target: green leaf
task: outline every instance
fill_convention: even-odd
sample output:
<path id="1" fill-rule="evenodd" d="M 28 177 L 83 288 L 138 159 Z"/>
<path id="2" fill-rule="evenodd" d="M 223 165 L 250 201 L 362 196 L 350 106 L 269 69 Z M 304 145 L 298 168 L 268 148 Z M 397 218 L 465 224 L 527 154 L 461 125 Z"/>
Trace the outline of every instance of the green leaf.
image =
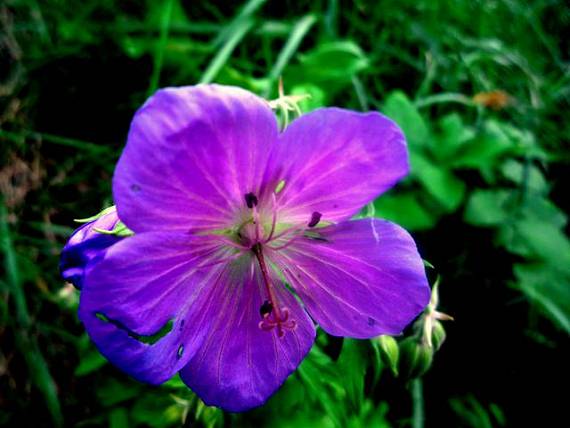
<path id="1" fill-rule="evenodd" d="M 534 165 L 530 164 L 526 166 L 521 162 L 511 159 L 507 159 L 501 167 L 501 172 L 505 178 L 520 186 L 524 186 L 525 190 L 535 193 L 542 194 L 546 194 L 549 190 L 549 186 L 542 172 Z"/>
<path id="2" fill-rule="evenodd" d="M 359 46 L 355 43 L 351 41 L 334 41 L 319 44 L 318 47 L 306 54 L 300 56 L 301 67 L 306 77 L 306 81 L 313 82 L 342 82 L 349 83 L 353 76 L 366 69 L 369 65 L 369 60 Z"/>
<path id="3" fill-rule="evenodd" d="M 543 314 L 549 318 L 558 326 L 570 334 L 570 273 L 567 269 L 564 271 L 545 263 L 536 263 L 538 264 L 526 265 L 520 264 L 514 266 L 514 272 L 517 279 L 516 287 L 526 294 L 530 301 L 536 305 L 542 310 Z"/>
<path id="4" fill-rule="evenodd" d="M 524 209 L 523 213 L 525 218 L 532 219 L 546 223 L 548 223 L 557 228 L 561 229 L 565 227 L 567 223 L 567 215 L 548 199 L 541 196 L 527 195 L 526 194 L 524 202 Z"/>
<path id="5" fill-rule="evenodd" d="M 307 399 L 310 400 L 324 411 L 329 418 L 334 422 L 334 426 L 342 426 L 341 422 L 344 418 L 345 406 L 338 406 L 345 394 L 344 388 L 340 384 L 341 380 L 335 367 L 331 359 L 316 346 L 311 349 L 309 354 L 298 368 L 298 374 L 307 391 Z"/>
<path id="6" fill-rule="evenodd" d="M 499 407 L 495 404 L 491 403 L 488 409 L 484 406 L 476 399 L 472 395 L 462 398 L 454 398 L 450 400 L 450 405 L 454 412 L 461 418 L 462 422 L 461 426 L 475 428 L 491 428 L 506 425 L 505 417 Z"/>
<path id="7" fill-rule="evenodd" d="M 80 361 L 79 365 L 75 368 L 74 374 L 79 377 L 84 376 L 93 372 L 97 370 L 106 364 L 107 360 L 95 349 L 90 347 L 86 353 L 80 357 Z"/>
<path id="8" fill-rule="evenodd" d="M 116 379 L 110 378 L 103 383 L 100 387 L 97 388 L 96 393 L 99 400 L 102 405 L 108 407 L 113 406 L 117 404 L 131 399 L 137 397 L 140 393 L 142 385 L 130 381 L 126 382 L 120 382 Z"/>
<path id="9" fill-rule="evenodd" d="M 462 202 L 465 192 L 465 184 L 457 178 L 449 171 L 432 163 L 428 158 L 412 151 L 410 155 L 412 167 L 411 173 L 436 200 L 446 212 L 452 212 L 456 210 Z"/>
<path id="10" fill-rule="evenodd" d="M 485 123 L 482 133 L 478 135 L 472 140 L 462 146 L 453 163 L 453 167 L 474 168 L 485 168 L 497 163 L 498 159 L 503 155 L 507 153 L 516 153 L 517 142 L 508 131 L 507 125 L 494 120 L 490 120 Z"/>
<path id="11" fill-rule="evenodd" d="M 436 223 L 438 219 L 437 215 L 423 206 L 418 199 L 418 195 L 414 193 L 403 193 L 405 194 L 383 195 L 374 202 L 375 216 L 395 222 L 409 230 L 426 230 L 432 228 Z"/>
<path id="12" fill-rule="evenodd" d="M 478 226 L 496 226 L 508 220 L 512 214 L 513 210 L 513 201 L 516 197 L 516 191 L 505 189 L 500 189 L 496 190 L 475 190 L 471 195 L 467 203 L 464 215 L 464 219 L 467 223 Z"/>
<path id="13" fill-rule="evenodd" d="M 465 143 L 473 138 L 475 134 L 473 131 L 465 126 L 460 116 L 456 113 L 453 113 L 442 118 L 439 123 L 440 132 L 433 140 L 433 144 L 431 150 L 434 156 L 438 159 L 447 159 L 452 157 Z"/>
<path id="14" fill-rule="evenodd" d="M 530 251 L 530 256 L 537 259 L 542 260 L 553 265 L 562 267 L 570 271 L 570 242 L 563 232 L 555 226 L 541 221 L 528 220 L 524 220 L 516 223 L 516 228 L 517 232 Z"/>
<path id="15" fill-rule="evenodd" d="M 121 407 L 119 407 L 112 410 L 109 415 L 109 428 L 128 428 L 129 426 L 128 413 L 126 409 Z"/>
<path id="16" fill-rule="evenodd" d="M 396 122 L 403 130 L 409 144 L 416 147 L 425 146 L 429 143 L 430 133 L 428 128 L 418 110 L 405 94 L 400 91 L 395 91 L 390 94 L 386 100 L 381 112 Z"/>
<path id="17" fill-rule="evenodd" d="M 343 344 L 342 350 L 338 360 L 336 363 L 338 372 L 344 373 L 341 379 L 346 391 L 348 402 L 353 412 L 358 412 L 361 406 L 364 398 L 364 379 L 368 363 L 366 358 L 368 349 L 368 343 L 366 342 L 345 338 Z"/>

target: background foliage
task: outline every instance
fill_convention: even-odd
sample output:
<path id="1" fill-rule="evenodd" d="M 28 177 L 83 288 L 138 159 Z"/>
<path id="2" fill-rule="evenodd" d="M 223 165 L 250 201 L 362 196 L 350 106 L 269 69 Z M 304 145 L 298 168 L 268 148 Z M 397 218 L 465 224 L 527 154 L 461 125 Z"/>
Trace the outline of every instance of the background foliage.
<path id="1" fill-rule="evenodd" d="M 146 427 L 195 426 L 351 427 L 370 426 L 562 426 L 567 419 L 567 389 L 570 322 L 570 250 L 564 177 L 570 160 L 568 107 L 570 96 L 569 50 L 570 10 L 562 0 L 432 2 L 427 0 L 383 1 L 248 1 L 242 4 L 217 1 L 6 0 L 0 3 L 0 226 L 2 266 L 0 284 L 0 426 Z M 364 214 L 392 219 L 413 231 L 422 253 L 440 277 L 442 309 L 457 319 L 445 325 L 449 339 L 436 354 L 430 371 L 419 381 L 396 376 L 378 341 L 337 340 L 319 333 L 318 345 L 276 396 L 260 409 L 233 416 L 205 406 L 176 378 L 158 389 L 139 384 L 108 365 L 90 343 L 76 317 L 78 293 L 60 280 L 57 267 L 59 250 L 75 226 L 71 219 L 90 215 L 111 204 L 110 180 L 134 110 L 159 87 L 210 82 L 238 85 L 274 99 L 280 75 L 288 93 L 310 93 L 304 111 L 328 104 L 359 110 L 379 110 L 396 120 L 408 136 L 413 170 L 409 178 L 367 208 Z M 400 339 L 400 358 L 406 357 L 406 348 Z"/>

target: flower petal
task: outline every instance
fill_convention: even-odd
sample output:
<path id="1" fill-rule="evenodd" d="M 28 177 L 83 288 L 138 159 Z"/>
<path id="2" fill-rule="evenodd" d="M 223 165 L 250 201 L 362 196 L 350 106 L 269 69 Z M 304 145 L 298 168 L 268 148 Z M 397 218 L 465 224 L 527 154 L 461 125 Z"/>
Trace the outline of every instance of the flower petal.
<path id="1" fill-rule="evenodd" d="M 218 406 L 228 411 L 244 411 L 263 404 L 297 367 L 310 349 L 315 338 L 315 329 L 312 321 L 291 293 L 274 277 L 274 283 L 278 300 L 289 310 L 290 318 L 296 321 L 295 329 L 285 331 L 284 337 L 278 337 L 275 329 L 266 332 L 258 326 L 261 320 L 260 309 L 264 302 L 264 286 L 261 280 L 259 270 L 243 264 L 234 267 L 228 274 L 226 294 L 220 296 L 217 320 L 200 349 L 180 373 L 183 380 L 206 404 Z"/>
<path id="2" fill-rule="evenodd" d="M 339 221 L 348 219 L 407 174 L 409 169 L 406 141 L 401 129 L 392 121 L 379 113 L 368 113 L 364 114 L 336 108 L 326 108 L 304 115 L 292 122 L 282 135 L 278 147 L 273 154 L 270 168 L 278 181 L 285 180 L 285 185 L 277 200 L 285 217 L 308 222 L 313 212 L 320 212 L 324 221 Z"/>
<path id="3" fill-rule="evenodd" d="M 124 238 L 118 236 L 105 234 L 96 231 L 95 229 L 111 231 L 119 221 L 116 210 L 112 209 L 95 220 L 84 224 L 74 231 L 62 251 L 60 259 L 60 271 L 64 280 L 69 282 L 81 290 L 83 284 L 85 271 L 87 264 L 103 256 L 108 248 Z"/>
<path id="4" fill-rule="evenodd" d="M 215 313 L 217 301 L 210 297 L 225 286 L 219 282 L 225 264 L 216 262 L 236 250 L 220 248 L 217 243 L 202 237 L 192 237 L 186 234 L 150 232 L 126 238 L 109 249 L 103 259 L 87 267 L 85 282 L 80 298 L 79 317 L 85 325 L 87 332 L 102 354 L 117 366 L 140 381 L 156 384 L 166 381 L 184 366 L 200 344 L 211 320 L 210 313 Z"/>
<path id="5" fill-rule="evenodd" d="M 398 335 L 426 306 L 431 296 L 423 263 L 412 238 L 404 229 L 390 222 L 376 219 L 363 219 L 317 229 L 310 237 L 301 237 L 287 248 L 270 257 L 282 269 L 287 280 L 299 295 L 310 314 L 326 332 L 336 336 L 345 336 L 357 338 L 369 338 L 383 334 Z"/>
<path id="6" fill-rule="evenodd" d="M 263 172 L 271 149 L 277 140 L 278 130 L 275 117 L 266 101 L 240 88 L 214 85 L 200 85 L 192 87 L 169 88 L 157 91 L 137 112 L 132 122 L 126 147 L 117 165 L 113 181 L 114 197 L 122 220 L 132 231 L 208 229 L 227 227 L 239 212 L 239 208 L 245 209 L 244 195 L 251 192 L 257 195 L 260 191 Z"/>

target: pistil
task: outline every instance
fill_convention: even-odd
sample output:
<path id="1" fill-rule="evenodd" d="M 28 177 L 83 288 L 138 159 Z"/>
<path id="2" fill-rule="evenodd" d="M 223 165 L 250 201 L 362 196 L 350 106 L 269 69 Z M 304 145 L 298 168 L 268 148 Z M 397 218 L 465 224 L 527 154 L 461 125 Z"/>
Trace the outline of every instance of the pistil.
<path id="1" fill-rule="evenodd" d="M 269 331 L 276 327 L 278 337 L 283 337 L 285 333 L 285 330 L 291 330 L 295 328 L 296 324 L 295 320 L 289 320 L 289 310 L 285 307 L 279 307 L 277 299 L 270 279 L 268 270 L 263 253 L 261 244 L 257 243 L 251 248 L 258 261 L 262 275 L 263 281 L 266 289 L 268 300 L 265 301 L 260 310 L 262 313 L 263 320 L 259 323 L 259 327 L 265 331 Z"/>

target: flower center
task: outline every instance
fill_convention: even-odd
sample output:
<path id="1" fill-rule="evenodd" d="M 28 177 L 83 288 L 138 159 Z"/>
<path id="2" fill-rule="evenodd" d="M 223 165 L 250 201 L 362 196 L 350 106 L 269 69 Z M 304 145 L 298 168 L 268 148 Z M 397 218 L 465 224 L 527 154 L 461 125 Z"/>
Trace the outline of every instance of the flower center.
<path id="1" fill-rule="evenodd" d="M 265 331 L 276 329 L 278 337 L 283 337 L 286 331 L 296 329 L 297 322 L 290 317 L 290 312 L 288 308 L 280 304 L 276 288 L 271 279 L 269 268 L 265 258 L 265 253 L 283 249 L 291 245 L 298 239 L 304 237 L 311 239 L 323 239 L 317 232 L 310 230 L 319 224 L 322 214 L 314 211 L 306 223 L 294 225 L 277 225 L 277 204 L 275 193 L 272 194 L 272 202 L 271 209 L 262 209 L 261 205 L 268 201 L 260 201 L 252 191 L 243 196 L 249 213 L 246 219 L 237 229 L 235 246 L 250 251 L 254 254 L 259 265 L 265 290 L 264 302 L 259 308 L 262 319 L 259 323 L 259 328 Z"/>

